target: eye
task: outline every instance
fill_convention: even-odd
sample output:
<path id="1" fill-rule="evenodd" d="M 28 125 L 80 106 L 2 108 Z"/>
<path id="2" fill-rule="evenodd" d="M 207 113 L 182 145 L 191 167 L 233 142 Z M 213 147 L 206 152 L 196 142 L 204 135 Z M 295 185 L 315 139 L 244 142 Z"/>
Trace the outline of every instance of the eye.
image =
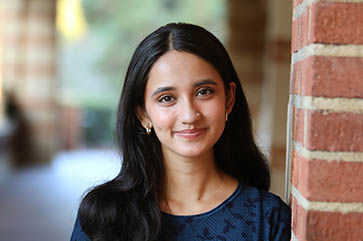
<path id="1" fill-rule="evenodd" d="M 213 90 L 206 88 L 202 88 L 197 92 L 197 96 L 203 96 L 208 95 L 214 92 L 213 91 Z"/>
<path id="2" fill-rule="evenodd" d="M 158 99 L 158 102 L 165 103 L 169 103 L 175 100 L 175 98 L 171 96 L 167 95 L 165 95 Z"/>

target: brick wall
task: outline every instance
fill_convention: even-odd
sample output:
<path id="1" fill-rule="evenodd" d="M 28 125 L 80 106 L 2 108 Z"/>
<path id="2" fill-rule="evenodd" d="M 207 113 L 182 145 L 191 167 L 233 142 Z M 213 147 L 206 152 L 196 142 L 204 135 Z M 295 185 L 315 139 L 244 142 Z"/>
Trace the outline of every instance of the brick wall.
<path id="1" fill-rule="evenodd" d="M 290 198 L 293 214 L 293 222 L 292 226 L 293 236 L 292 240 L 328 240 L 332 241 L 339 240 L 359 241 L 363 240 L 363 13 L 363 0 L 340 1 L 296 0 L 293 3 L 292 62 L 290 90 L 289 120 L 289 156 L 291 180 L 290 185 Z"/>

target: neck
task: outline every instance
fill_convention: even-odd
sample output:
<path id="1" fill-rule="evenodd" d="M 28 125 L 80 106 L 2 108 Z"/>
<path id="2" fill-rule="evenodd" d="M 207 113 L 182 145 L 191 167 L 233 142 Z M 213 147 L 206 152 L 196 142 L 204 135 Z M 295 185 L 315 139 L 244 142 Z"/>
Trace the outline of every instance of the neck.
<path id="1" fill-rule="evenodd" d="M 232 186 L 232 193 L 237 183 L 235 180 L 217 168 L 213 153 L 209 153 L 205 155 L 195 158 L 176 157 L 170 158 L 166 155 L 164 155 L 166 178 L 164 188 L 164 192 L 161 199 L 161 209 L 169 213 L 177 213 L 181 214 L 199 213 L 207 210 L 222 202 L 231 192 L 231 188 L 227 189 Z"/>

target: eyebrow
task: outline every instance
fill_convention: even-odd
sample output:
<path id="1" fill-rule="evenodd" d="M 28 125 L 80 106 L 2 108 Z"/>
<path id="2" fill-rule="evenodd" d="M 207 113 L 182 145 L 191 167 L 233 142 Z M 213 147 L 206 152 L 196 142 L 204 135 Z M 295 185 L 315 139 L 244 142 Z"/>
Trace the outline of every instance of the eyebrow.
<path id="1" fill-rule="evenodd" d="M 213 85 L 217 86 L 217 82 L 214 81 L 210 79 L 204 79 L 206 80 L 202 80 L 198 82 L 194 83 L 195 84 L 192 86 L 197 87 L 204 85 Z"/>
<path id="2" fill-rule="evenodd" d="M 204 85 L 213 85 L 217 86 L 218 85 L 217 82 L 214 81 L 210 79 L 206 79 L 199 81 L 193 84 L 193 87 L 198 87 Z M 153 91 L 152 96 L 154 96 L 158 94 L 163 92 L 176 90 L 176 88 L 174 87 L 168 86 L 164 86 L 166 87 L 160 87 Z"/>
<path id="3" fill-rule="evenodd" d="M 161 87 L 157 88 L 154 92 L 153 90 L 152 96 L 154 96 L 162 92 L 171 91 L 177 89 L 174 87 Z"/>

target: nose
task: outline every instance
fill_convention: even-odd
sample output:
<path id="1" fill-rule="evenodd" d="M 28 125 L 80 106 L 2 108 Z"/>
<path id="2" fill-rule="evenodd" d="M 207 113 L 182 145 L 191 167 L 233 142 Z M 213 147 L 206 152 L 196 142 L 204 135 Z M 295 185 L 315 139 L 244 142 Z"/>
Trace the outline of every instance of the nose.
<path id="1" fill-rule="evenodd" d="M 201 118 L 201 114 L 198 109 L 198 107 L 194 102 L 194 101 L 189 99 L 185 99 L 181 104 L 180 109 L 180 118 L 182 123 L 185 124 L 191 124 L 197 121 Z"/>

